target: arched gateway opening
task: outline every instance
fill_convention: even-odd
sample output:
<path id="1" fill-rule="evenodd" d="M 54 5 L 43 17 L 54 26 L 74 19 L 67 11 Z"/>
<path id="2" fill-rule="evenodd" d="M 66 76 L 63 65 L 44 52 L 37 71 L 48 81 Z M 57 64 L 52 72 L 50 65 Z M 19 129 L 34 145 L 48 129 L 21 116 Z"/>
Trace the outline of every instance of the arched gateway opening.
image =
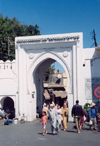
<path id="1" fill-rule="evenodd" d="M 33 79 L 31 80 L 33 85 L 31 87 L 33 86 L 33 89 L 32 88 L 30 89 L 34 92 L 32 93 L 36 93 L 34 95 L 36 98 L 36 112 L 38 112 L 41 116 L 43 105 L 43 95 L 44 89 L 43 84 L 43 80 L 46 69 L 53 63 L 57 61 L 58 62 L 61 64 L 64 69 L 67 76 L 67 85 L 65 91 L 67 92 L 67 96 L 68 96 L 70 88 L 70 77 L 71 79 L 69 69 L 67 63 L 63 62 L 65 61 L 63 60 L 56 55 L 55 55 L 52 53 L 46 53 L 42 56 L 38 58 L 40 59 L 38 59 L 34 62 L 32 67 L 31 70 L 33 67 Z M 35 91 L 32 90 L 34 90 L 35 88 Z M 49 56 L 51 57 L 48 57 Z"/>
<path id="2" fill-rule="evenodd" d="M 42 64 L 40 64 L 36 71 L 37 76 L 35 82 L 36 82 L 37 98 L 37 112 L 41 117 L 41 111 L 42 111 L 40 107 L 41 107 L 41 104 L 43 109 L 43 104 L 46 103 L 49 108 L 49 103 L 50 105 L 53 101 L 54 102 L 56 106 L 56 104 L 61 106 L 62 107 L 64 102 L 67 102 L 68 104 L 68 93 L 66 87 L 67 89 L 67 76 L 65 72 L 66 71 L 61 72 L 57 71 L 54 69 L 53 73 L 46 75 L 45 72 L 46 69 L 46 74 L 49 69 L 50 71 L 50 67 L 52 64 L 53 63 L 57 61 L 53 59 L 48 58 L 50 59 L 46 59 Z M 57 68 L 58 71 L 61 68 Z M 42 68 L 44 69 L 42 71 L 41 67 Z M 40 81 L 41 79 L 41 83 L 40 85 Z M 41 69 L 41 73 L 40 72 Z M 44 66 L 46 67 L 43 67 Z"/>
<path id="3" fill-rule="evenodd" d="M 50 65 L 55 62 L 56 62 L 56 60 L 49 58 L 45 60 L 41 63 L 40 64 L 37 68 L 34 73 L 34 79 L 36 80 L 34 80 L 36 87 L 36 102 L 37 108 L 36 106 L 37 114 L 38 112 L 41 117 L 42 107 L 43 109 L 43 104 L 45 100 L 43 94 L 45 91 L 44 91 L 45 89 L 49 90 L 51 88 L 45 87 L 44 88 L 43 79 L 44 81 L 44 76 L 45 72 Z M 54 90 L 55 90 L 55 93 L 57 89 L 61 88 L 59 92 L 58 90 L 59 93 L 60 91 L 64 92 L 65 91 L 61 91 L 64 90 L 68 90 L 63 88 L 63 82 L 62 85 L 59 85 L 60 80 L 59 78 L 56 83 L 52 85 Z M 56 99 L 58 98 L 54 98 L 53 101 L 51 98 L 50 102 L 54 101 L 55 104 L 59 104 L 58 103 L 62 105 L 63 104 L 58 102 L 63 102 L 63 99 L 59 101 L 59 100 Z M 60 88 L 56 88 L 57 84 L 58 85 L 60 86 L 58 87 Z M 67 93 L 69 91 L 66 92 Z"/>

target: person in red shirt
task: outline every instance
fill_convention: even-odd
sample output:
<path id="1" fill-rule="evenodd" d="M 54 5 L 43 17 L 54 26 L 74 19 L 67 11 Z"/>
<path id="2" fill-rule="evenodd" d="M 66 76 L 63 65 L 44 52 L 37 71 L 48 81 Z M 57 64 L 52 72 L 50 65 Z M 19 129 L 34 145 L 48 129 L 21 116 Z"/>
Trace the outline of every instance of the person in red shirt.
<path id="1" fill-rule="evenodd" d="M 42 112 L 41 124 L 43 128 L 43 135 L 42 133 L 43 137 L 47 132 L 46 130 L 47 120 L 46 112 L 44 112 L 46 111 Z"/>
<path id="2" fill-rule="evenodd" d="M 84 129 L 83 128 L 84 118 L 85 115 L 86 118 L 87 115 L 85 111 L 81 105 L 82 108 L 83 116 L 81 116 L 80 126 L 80 130 Z"/>

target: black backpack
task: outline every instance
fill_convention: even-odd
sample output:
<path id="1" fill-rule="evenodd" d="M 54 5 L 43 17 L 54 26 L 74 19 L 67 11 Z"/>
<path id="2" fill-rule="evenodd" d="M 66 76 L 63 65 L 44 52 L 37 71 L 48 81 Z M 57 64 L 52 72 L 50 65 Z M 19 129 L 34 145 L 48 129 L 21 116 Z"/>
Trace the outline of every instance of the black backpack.
<path id="1" fill-rule="evenodd" d="M 7 119 L 4 123 L 4 125 L 9 125 L 9 121 Z"/>

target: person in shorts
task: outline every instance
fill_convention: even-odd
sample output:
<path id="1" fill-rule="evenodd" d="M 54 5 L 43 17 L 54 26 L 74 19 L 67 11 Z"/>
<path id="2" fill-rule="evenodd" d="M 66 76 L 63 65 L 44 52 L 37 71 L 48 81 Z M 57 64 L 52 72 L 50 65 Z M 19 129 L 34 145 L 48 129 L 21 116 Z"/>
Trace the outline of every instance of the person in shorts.
<path id="1" fill-rule="evenodd" d="M 47 132 L 46 130 L 47 120 L 46 112 L 44 110 L 42 113 L 41 124 L 43 128 L 43 135 L 42 133 L 43 137 Z"/>

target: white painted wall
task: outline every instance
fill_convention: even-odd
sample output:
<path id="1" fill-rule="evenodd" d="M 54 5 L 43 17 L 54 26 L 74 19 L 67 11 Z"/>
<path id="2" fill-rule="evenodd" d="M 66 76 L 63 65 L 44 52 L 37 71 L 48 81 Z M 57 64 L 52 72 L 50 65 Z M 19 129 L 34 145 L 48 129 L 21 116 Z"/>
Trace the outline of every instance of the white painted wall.
<path id="1" fill-rule="evenodd" d="M 15 63 L 15 59 L 13 62 L 7 61 L 6 62 L 0 61 L 0 107 L 3 107 L 3 102 L 5 98 L 5 97 L 9 97 L 13 99 L 14 103 L 16 102 L 16 76 Z"/>
<path id="2" fill-rule="evenodd" d="M 77 98 L 78 100 L 80 93 L 77 88 L 80 88 L 80 81 L 79 83 L 80 78 L 79 74 L 81 74 L 82 65 L 82 61 L 80 55 L 82 55 L 83 44 L 82 42 L 83 38 L 82 33 L 74 33 L 72 34 L 68 34 L 52 35 L 28 37 L 22 37 L 16 38 L 16 63 L 17 71 L 18 79 L 17 77 L 18 83 L 18 91 L 19 111 L 19 117 L 21 116 L 24 111 L 29 120 L 31 120 L 35 119 L 36 115 L 36 104 L 37 98 L 39 102 L 40 101 L 38 105 L 41 111 L 42 107 L 42 96 L 43 88 L 42 84 L 44 71 L 47 67 L 49 63 L 47 62 L 50 60 L 54 62 L 54 60 L 59 62 L 63 67 L 64 68 L 68 78 L 68 84 L 66 89 L 68 93 L 69 107 L 70 112 L 71 110 L 71 109 Z M 36 80 L 38 74 L 39 80 L 39 84 Z M 71 121 L 72 120 L 71 113 L 69 115 Z M 31 97 L 34 92 L 34 98 Z M 38 91 L 37 89 L 38 86 Z"/>
<path id="3" fill-rule="evenodd" d="M 16 61 L 11 62 L 7 61 L 7 62 L 0 61 L 0 98 L 1 104 L 0 106 L 2 106 L 4 97 L 8 96 L 12 98 L 14 100 L 16 112 L 16 116 L 20 119 L 23 113 L 27 116 L 29 121 L 35 120 L 36 116 L 36 107 L 39 106 L 39 111 L 41 111 L 42 107 L 43 78 L 45 70 L 47 69 L 47 67 L 55 61 L 58 61 L 63 67 L 66 73 L 68 80 L 68 82 L 66 90 L 68 92 L 69 112 L 70 110 L 69 117 L 70 121 L 74 120 L 71 116 L 71 111 L 72 107 L 75 103 L 76 99 L 78 99 L 79 100 L 81 105 L 84 105 L 87 101 L 87 97 L 90 97 L 89 93 L 86 92 L 86 79 L 90 79 L 90 80 L 94 78 L 100 77 L 100 55 L 99 51 L 94 48 L 91 48 L 83 49 L 83 34 L 81 33 L 71 33 L 73 34 L 48 35 L 42 36 L 20 37 L 16 38 L 15 44 L 16 48 Z M 88 101 L 88 102 L 92 102 L 92 96 Z M 97 99 L 93 100 L 94 101 L 98 101 L 98 99 Z M 85 66 L 82 65 L 85 64 Z M 97 86 L 99 85 L 98 83 Z"/>
<path id="4" fill-rule="evenodd" d="M 95 97 L 94 93 L 94 89 L 98 87 L 99 85 L 100 87 L 100 78 L 99 80 L 100 76 L 100 53 L 94 48 L 86 48 L 88 49 L 83 49 L 83 57 L 84 55 L 83 59 L 83 63 L 86 65 L 83 67 L 83 75 L 82 77 L 84 81 L 83 84 L 83 94 L 84 96 L 82 97 L 86 97 L 84 99 L 86 103 L 88 101 L 90 103 L 92 102 L 90 101 L 97 102 L 99 99 Z M 86 79 L 92 80 L 91 81 L 91 83 L 89 83 L 89 89 L 87 92 L 89 92 L 90 89 L 90 92 L 93 94 L 88 93 L 86 94 Z M 93 81 L 94 80 L 96 81 Z"/>

